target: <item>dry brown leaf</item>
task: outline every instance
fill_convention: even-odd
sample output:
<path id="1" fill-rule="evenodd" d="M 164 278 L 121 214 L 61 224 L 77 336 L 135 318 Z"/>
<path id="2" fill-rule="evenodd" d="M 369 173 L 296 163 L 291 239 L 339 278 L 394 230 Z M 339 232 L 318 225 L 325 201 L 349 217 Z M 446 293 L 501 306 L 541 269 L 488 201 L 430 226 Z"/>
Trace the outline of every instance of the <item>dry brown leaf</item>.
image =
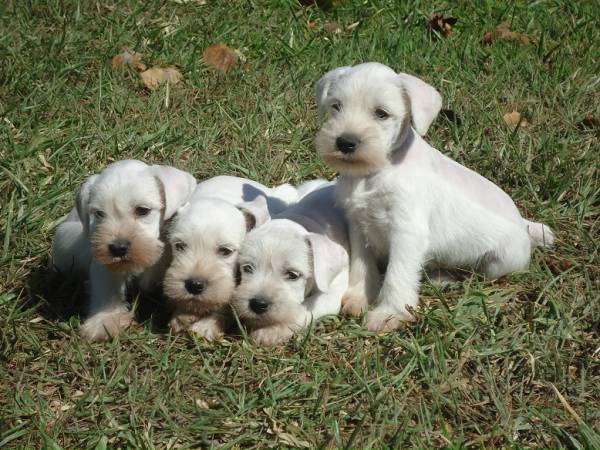
<path id="1" fill-rule="evenodd" d="M 124 68 L 127 64 L 139 71 L 143 71 L 146 70 L 146 65 L 141 62 L 143 54 L 134 51 L 134 50 L 124 47 L 122 53 L 117 55 L 112 58 L 112 68 L 117 69 Z"/>
<path id="2" fill-rule="evenodd" d="M 204 51 L 203 56 L 205 63 L 211 67 L 223 72 L 227 72 L 231 68 L 237 66 L 239 63 L 239 57 L 236 51 L 223 44 L 213 44 Z"/>
<path id="3" fill-rule="evenodd" d="M 439 13 L 435 13 L 430 16 L 429 21 L 430 30 L 439 32 L 442 36 L 448 36 L 452 31 L 452 27 L 457 23 L 458 19 L 453 17 L 445 16 Z"/>
<path id="4" fill-rule="evenodd" d="M 597 118 L 591 115 L 588 115 L 581 121 L 576 125 L 580 129 L 589 129 L 600 128 L 600 119 Z"/>
<path id="5" fill-rule="evenodd" d="M 328 21 L 323 24 L 323 28 L 327 31 L 333 33 L 338 34 L 342 32 L 342 28 L 339 23 L 335 22 L 330 22 Z"/>
<path id="6" fill-rule="evenodd" d="M 552 273 L 556 276 L 572 267 L 573 263 L 569 260 L 558 258 L 547 259 L 547 264 Z"/>
<path id="7" fill-rule="evenodd" d="M 153 67 L 141 73 L 140 75 L 146 87 L 153 90 L 158 88 L 162 84 L 166 82 L 173 85 L 178 83 L 181 79 L 182 76 L 179 70 L 175 66 L 165 67 L 166 68 L 157 67 Z"/>
<path id="8" fill-rule="evenodd" d="M 489 32 L 485 34 L 481 41 L 483 45 L 491 45 L 494 41 L 499 39 L 508 40 L 518 40 L 524 45 L 530 44 L 532 39 L 528 36 L 524 34 L 516 32 L 510 31 L 509 26 L 510 26 L 509 22 L 505 21 L 498 25 L 494 31 Z"/>
<path id="9" fill-rule="evenodd" d="M 514 128 L 518 126 L 525 128 L 529 127 L 530 123 L 517 111 L 513 111 L 508 113 L 504 114 L 503 118 L 505 122 L 509 127 Z"/>

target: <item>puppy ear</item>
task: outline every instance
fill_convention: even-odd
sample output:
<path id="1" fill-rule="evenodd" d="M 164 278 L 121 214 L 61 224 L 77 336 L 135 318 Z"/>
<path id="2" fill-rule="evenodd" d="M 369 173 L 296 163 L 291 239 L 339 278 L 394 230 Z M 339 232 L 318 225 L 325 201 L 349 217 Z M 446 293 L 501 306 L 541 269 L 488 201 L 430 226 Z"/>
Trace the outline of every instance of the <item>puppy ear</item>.
<path id="1" fill-rule="evenodd" d="M 413 125 L 416 131 L 422 136 L 426 134 L 429 127 L 440 111 L 442 106 L 442 97 L 436 89 L 422 80 L 409 74 L 399 73 L 398 77 L 409 98 Z"/>
<path id="2" fill-rule="evenodd" d="M 270 220 L 270 215 L 265 196 L 259 195 L 254 200 L 241 203 L 235 206 L 244 214 L 247 232 L 259 226 Z"/>
<path id="3" fill-rule="evenodd" d="M 345 249 L 325 236 L 313 233 L 309 233 L 307 236 L 308 243 L 312 251 L 313 277 L 317 288 L 322 292 L 327 292 L 333 280 L 348 263 L 348 255 Z"/>
<path id="4" fill-rule="evenodd" d="M 318 116 L 319 122 L 322 122 L 323 114 L 324 104 L 331 86 L 337 82 L 343 75 L 347 73 L 352 69 L 349 65 L 344 67 L 340 67 L 326 73 L 321 79 L 317 81 L 315 89 L 316 91 L 316 97 Z"/>
<path id="5" fill-rule="evenodd" d="M 175 214 L 180 207 L 186 203 L 197 185 L 196 180 L 191 174 L 173 167 L 160 165 L 153 165 L 148 168 L 158 181 L 160 187 L 164 205 L 163 220 L 168 220 Z"/>
<path id="6" fill-rule="evenodd" d="M 90 218 L 89 209 L 89 198 L 91 190 L 95 182 L 99 175 L 93 175 L 88 177 L 82 186 L 81 186 L 76 195 L 76 208 L 78 216 L 83 226 L 83 230 L 85 235 L 89 235 Z"/>

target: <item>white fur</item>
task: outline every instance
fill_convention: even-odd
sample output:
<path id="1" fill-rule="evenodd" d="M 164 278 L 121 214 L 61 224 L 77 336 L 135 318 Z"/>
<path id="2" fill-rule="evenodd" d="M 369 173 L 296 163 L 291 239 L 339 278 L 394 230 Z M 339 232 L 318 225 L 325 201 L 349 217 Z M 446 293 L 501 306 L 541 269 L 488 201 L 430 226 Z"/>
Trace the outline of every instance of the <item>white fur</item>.
<path id="1" fill-rule="evenodd" d="M 164 224 L 182 204 L 187 201 L 196 184 L 194 177 L 187 173 L 168 166 L 150 166 L 137 160 L 125 160 L 110 164 L 101 173 L 88 178 L 77 194 L 76 206 L 58 228 L 55 237 L 52 262 L 54 269 L 66 274 L 89 276 L 90 284 L 90 297 L 87 307 L 89 315 L 81 329 L 82 337 L 92 341 L 104 340 L 117 334 L 131 322 L 132 316 L 127 309 L 125 295 L 127 282 L 133 274 L 139 278 L 141 287 L 148 287 L 154 284 L 163 246 L 161 235 Z M 131 253 L 112 261 L 106 260 L 108 253 L 105 247 L 114 242 L 113 238 L 132 241 Z M 138 255 L 139 264 L 132 261 L 131 267 L 126 265 L 131 255 Z M 136 213 L 138 207 L 150 209 L 142 216 Z M 102 262 L 97 259 L 100 253 L 104 254 Z"/>
<path id="2" fill-rule="evenodd" d="M 217 176 L 198 184 L 189 202 L 181 208 L 169 227 L 168 239 L 172 253 L 172 261 L 165 275 L 164 291 L 175 309 L 171 324 L 173 332 L 190 331 L 209 339 L 214 339 L 223 335 L 228 322 L 222 317 L 229 302 L 235 285 L 235 274 L 238 252 L 247 230 L 260 225 L 269 219 L 271 213 L 279 213 L 288 207 L 288 202 L 295 202 L 299 195 L 292 185 L 283 185 L 272 189 L 251 180 L 229 176 Z M 200 293 L 189 292 L 185 283 L 191 279 L 200 280 L 205 287 Z"/>
<path id="3" fill-rule="evenodd" d="M 241 319 L 249 326 L 253 338 L 261 345 L 273 345 L 285 342 L 298 330 L 325 315 L 338 314 L 341 304 L 341 298 L 347 287 L 348 279 L 348 243 L 346 221 L 342 210 L 335 207 L 335 187 L 330 183 L 316 189 L 269 222 L 249 232 L 240 249 L 239 261 L 241 280 L 235 291 L 233 305 Z M 259 313 L 252 309 L 252 302 L 258 299 L 267 303 L 267 311 Z"/>
<path id="4" fill-rule="evenodd" d="M 373 62 L 326 74 L 317 84 L 319 108 L 328 111 L 329 119 L 317 136 L 317 149 L 326 161 L 341 172 L 336 195 L 349 215 L 351 244 L 350 287 L 344 298 L 344 310 L 355 315 L 364 310 L 368 299 L 377 305 L 368 315 L 367 325 L 370 330 L 390 330 L 398 327 L 401 320 L 413 319 L 409 309 L 417 306 L 421 269 L 464 269 L 479 272 L 492 279 L 528 267 L 532 245 L 552 244 L 553 234 L 546 226 L 523 219 L 510 197 L 492 182 L 450 159 L 429 145 L 421 138 L 441 108 L 441 97 L 434 88 L 419 80 L 404 74 L 399 75 L 386 66 Z M 342 134 L 353 136 L 358 143 L 354 152 L 342 154 L 335 139 Z M 387 267 L 382 281 L 377 267 Z M 389 116 L 382 118 L 375 112 L 383 109 Z M 410 117 L 417 133 L 409 126 Z"/>

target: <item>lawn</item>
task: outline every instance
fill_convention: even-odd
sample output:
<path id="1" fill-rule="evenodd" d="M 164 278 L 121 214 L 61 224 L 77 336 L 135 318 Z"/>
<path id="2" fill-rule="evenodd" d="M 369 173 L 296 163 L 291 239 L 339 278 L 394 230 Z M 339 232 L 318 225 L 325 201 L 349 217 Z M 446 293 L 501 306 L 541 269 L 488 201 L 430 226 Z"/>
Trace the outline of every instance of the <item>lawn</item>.
<path id="1" fill-rule="evenodd" d="M 479 2 L 348 0 L 310 8 L 289 0 L 270 1 L 166 0 L 161 1 L 5 0 L 0 11 L 0 448 L 422 448 L 443 447 L 600 448 L 600 197 L 599 6 L 591 1 Z M 428 133 L 428 142 L 504 187 L 526 216 L 550 224 L 559 238 L 554 250 L 535 252 L 529 269 L 490 283 L 476 278 L 440 290 L 425 284 L 417 322 L 385 336 L 368 333 L 357 320 L 330 318 L 283 348 L 265 350 L 238 336 L 215 343 L 168 335 L 159 298 L 148 299 L 138 312 L 142 323 L 110 343 L 89 345 L 77 337 L 85 285 L 48 276 L 46 268 L 55 226 L 74 204 L 74 193 L 85 178 L 115 159 L 134 158 L 182 167 L 201 179 L 218 174 L 242 175 L 269 184 L 335 176 L 318 158 L 312 141 L 318 128 L 313 91 L 314 82 L 329 68 L 373 60 L 422 77 L 443 93 L 445 109 Z M 182 82 L 149 91 L 134 68 L 114 70 L 110 60 L 125 47 L 137 50 L 149 67 L 175 65 L 182 73 Z M 204 49 L 218 42 L 240 51 L 244 61 L 224 74 L 210 67 L 203 60 Z M 504 21 L 530 40 L 500 38 L 485 46 L 481 39 Z M 430 30 L 428 17 L 435 12 L 458 19 L 447 36 Z M 517 110 L 525 126 L 507 125 L 502 116 Z"/>

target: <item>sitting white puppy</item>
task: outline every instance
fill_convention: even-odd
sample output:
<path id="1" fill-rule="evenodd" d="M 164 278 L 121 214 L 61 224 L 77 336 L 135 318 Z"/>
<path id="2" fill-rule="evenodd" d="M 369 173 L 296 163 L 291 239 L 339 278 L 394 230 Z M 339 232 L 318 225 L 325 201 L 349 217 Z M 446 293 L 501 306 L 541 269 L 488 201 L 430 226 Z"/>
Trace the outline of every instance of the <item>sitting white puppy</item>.
<path id="1" fill-rule="evenodd" d="M 150 289 L 159 281 L 164 244 L 161 237 L 165 222 L 173 216 L 176 210 L 186 202 L 196 186 L 196 181 L 192 175 L 172 167 L 156 165 L 150 166 L 137 160 L 125 160 L 110 164 L 99 174 L 89 177 L 79 190 L 76 200 L 76 207 L 58 227 L 53 248 L 52 264 L 55 269 L 65 274 L 89 275 L 90 287 L 90 297 L 88 307 L 88 317 L 80 329 L 84 338 L 91 341 L 100 341 L 116 335 L 132 322 L 132 313 L 128 311 L 126 303 L 126 284 L 132 275 L 136 275 L 142 289 Z"/>
<path id="2" fill-rule="evenodd" d="M 328 120 L 316 137 L 317 150 L 326 162 L 341 173 L 337 187 L 337 198 L 348 214 L 351 246 L 350 287 L 343 301 L 343 313 L 356 316 L 365 311 L 369 299 L 377 305 L 367 316 L 367 328 L 374 331 L 396 329 L 402 321 L 414 318 L 406 307 L 417 307 L 420 277 L 422 268 L 472 270 L 493 279 L 528 266 L 532 246 L 553 243 L 553 234 L 546 226 L 523 219 L 510 197 L 493 183 L 445 156 L 421 139 L 441 108 L 441 96 L 433 87 L 410 75 L 398 74 L 383 64 L 368 63 L 350 67 L 339 68 L 324 75 L 317 85 L 318 109 L 328 111 Z M 387 267 L 381 283 L 378 267 Z"/>
<path id="3" fill-rule="evenodd" d="M 348 247 L 347 226 L 343 211 L 335 206 L 335 188 L 332 183 L 310 193 L 272 220 L 248 233 L 242 245 L 239 256 L 240 282 L 234 293 L 233 305 L 241 320 L 249 327 L 251 337 L 260 345 L 274 345 L 286 342 L 298 330 L 309 325 L 313 321 L 325 315 L 339 313 L 342 297 L 348 286 Z"/>
<path id="4" fill-rule="evenodd" d="M 222 337 L 229 324 L 228 306 L 235 286 L 238 252 L 246 232 L 267 221 L 270 213 L 276 214 L 282 211 L 291 203 L 297 201 L 298 193 L 294 187 L 287 184 L 271 189 L 256 182 L 232 176 L 219 176 L 199 183 L 189 202 L 180 209 L 168 227 L 168 241 L 171 247 L 172 260 L 163 280 L 164 293 L 174 310 L 170 325 L 173 334 L 189 331 L 210 340 Z"/>

